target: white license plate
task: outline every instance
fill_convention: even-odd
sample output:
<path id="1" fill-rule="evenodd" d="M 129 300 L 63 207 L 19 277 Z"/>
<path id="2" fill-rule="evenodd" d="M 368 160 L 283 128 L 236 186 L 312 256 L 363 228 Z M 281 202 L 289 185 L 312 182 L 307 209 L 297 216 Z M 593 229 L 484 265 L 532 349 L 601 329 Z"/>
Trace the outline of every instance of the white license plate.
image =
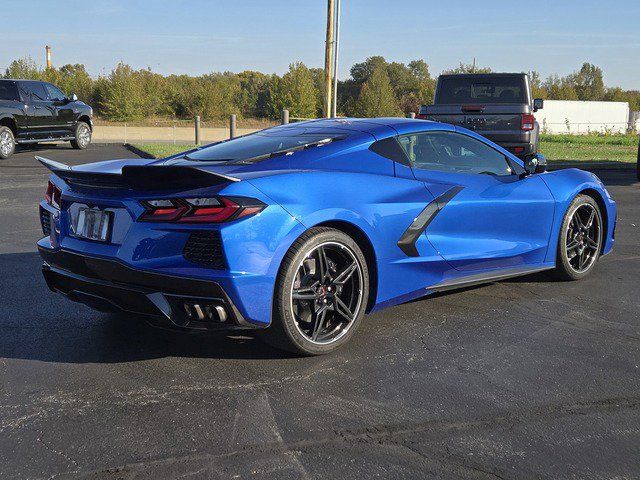
<path id="1" fill-rule="evenodd" d="M 78 214 L 75 230 L 76 236 L 96 241 L 108 242 L 110 238 L 111 226 L 112 212 L 88 208 L 80 208 Z"/>

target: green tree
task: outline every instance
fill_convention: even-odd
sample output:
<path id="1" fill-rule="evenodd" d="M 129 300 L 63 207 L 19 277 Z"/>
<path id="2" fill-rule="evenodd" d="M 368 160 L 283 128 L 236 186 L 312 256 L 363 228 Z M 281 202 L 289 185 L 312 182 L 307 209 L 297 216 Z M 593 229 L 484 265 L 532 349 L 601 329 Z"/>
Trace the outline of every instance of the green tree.
<path id="1" fill-rule="evenodd" d="M 319 95 L 314 79 L 313 72 L 300 61 L 289 66 L 289 71 L 280 78 L 276 76 L 273 77 L 269 89 L 269 99 L 268 104 L 271 115 L 278 117 L 283 109 L 288 109 L 292 117 L 309 118 L 315 118 L 318 112 L 319 107 L 318 102 Z"/>
<path id="2" fill-rule="evenodd" d="M 373 56 L 368 58 L 363 62 L 354 64 L 350 70 L 351 77 L 356 83 L 361 85 L 367 82 L 371 76 L 374 70 L 381 67 L 386 69 L 388 64 L 383 56 Z"/>
<path id="3" fill-rule="evenodd" d="M 579 71 L 570 76 L 568 80 L 573 86 L 580 100 L 592 100 L 596 101 L 604 99 L 605 89 L 602 70 L 598 67 L 589 63 L 584 63 Z"/>
<path id="4" fill-rule="evenodd" d="M 57 78 L 54 82 L 66 95 L 76 94 L 80 100 L 89 103 L 93 100 L 93 92 L 94 82 L 87 72 L 84 65 L 80 64 L 65 64 L 57 72 Z"/>
<path id="5" fill-rule="evenodd" d="M 354 108 L 356 115 L 362 117 L 399 116 L 403 114 L 399 107 L 392 87 L 386 69 L 380 66 L 372 70 L 369 80 L 363 85 Z"/>
<path id="6" fill-rule="evenodd" d="M 424 82 L 432 80 L 428 65 L 424 60 L 420 59 L 409 62 L 408 68 L 412 75 L 420 82 Z"/>
<path id="7" fill-rule="evenodd" d="M 538 71 L 531 71 L 527 74 L 529 75 L 530 84 L 532 92 L 533 98 L 540 98 L 544 99 L 548 98 L 548 91 L 544 88 L 542 80 Z"/>
<path id="8" fill-rule="evenodd" d="M 31 79 L 38 80 L 42 78 L 42 72 L 31 57 L 26 57 L 20 59 L 14 60 L 10 63 L 5 72 L 4 78 L 27 79 Z"/>
<path id="9" fill-rule="evenodd" d="M 144 116 L 144 108 L 145 100 L 143 87 L 139 77 L 131 67 L 121 62 L 115 68 L 107 77 L 100 78 L 96 84 L 96 94 L 100 109 L 102 113 L 107 119 L 119 121 L 126 121 L 140 118 Z"/>
<path id="10" fill-rule="evenodd" d="M 552 75 L 547 78 L 544 83 L 543 86 L 547 93 L 547 98 L 553 100 L 577 100 L 579 99 L 573 84 L 566 77 L 562 78 L 556 75 Z"/>
<path id="11" fill-rule="evenodd" d="M 492 69 L 489 67 L 479 67 L 473 64 L 467 64 L 460 62 L 458 67 L 448 70 L 443 71 L 443 74 L 455 74 L 476 73 L 491 73 Z"/>
<path id="12" fill-rule="evenodd" d="M 270 76 L 254 71 L 245 71 L 238 74 L 239 84 L 239 92 L 236 101 L 242 115 L 246 117 L 265 117 L 266 115 L 269 90 Z"/>

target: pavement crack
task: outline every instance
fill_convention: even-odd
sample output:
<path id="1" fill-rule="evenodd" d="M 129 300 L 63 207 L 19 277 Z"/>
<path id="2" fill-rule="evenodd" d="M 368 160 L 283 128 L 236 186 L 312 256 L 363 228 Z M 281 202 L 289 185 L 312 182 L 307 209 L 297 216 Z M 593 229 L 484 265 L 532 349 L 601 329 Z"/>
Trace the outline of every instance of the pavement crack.
<path id="1" fill-rule="evenodd" d="M 57 455 L 61 456 L 73 465 L 78 468 L 78 462 L 62 451 L 55 449 L 42 439 L 42 431 L 36 439 L 36 441 L 42 445 L 46 450 Z M 78 472 L 79 470 L 76 468 L 76 470 L 72 470 L 70 473 Z M 60 474 L 58 474 L 48 477 L 51 479 Z"/>

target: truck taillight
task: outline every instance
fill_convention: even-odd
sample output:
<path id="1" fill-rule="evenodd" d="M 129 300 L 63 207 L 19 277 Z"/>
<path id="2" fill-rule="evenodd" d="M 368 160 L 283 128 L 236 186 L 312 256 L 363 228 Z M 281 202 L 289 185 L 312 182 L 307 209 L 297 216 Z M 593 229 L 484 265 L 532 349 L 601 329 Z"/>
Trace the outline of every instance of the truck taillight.
<path id="1" fill-rule="evenodd" d="M 56 208 L 60 209 L 61 195 L 61 190 L 57 187 L 55 185 L 52 181 L 48 181 L 47 189 L 45 195 L 45 199 L 48 204 Z"/>
<path id="2" fill-rule="evenodd" d="M 521 130 L 524 131 L 530 131 L 534 129 L 535 120 L 534 115 L 530 114 L 523 114 L 521 118 Z"/>
<path id="3" fill-rule="evenodd" d="M 257 214 L 266 208 L 265 204 L 256 199 L 241 197 L 204 197 L 200 198 L 160 199 L 148 200 L 141 202 L 145 209 L 139 220 L 149 222 L 209 223 L 222 223 Z"/>
<path id="4" fill-rule="evenodd" d="M 418 119 L 426 120 L 427 118 L 427 105 L 421 105 L 417 114 L 415 118 Z"/>

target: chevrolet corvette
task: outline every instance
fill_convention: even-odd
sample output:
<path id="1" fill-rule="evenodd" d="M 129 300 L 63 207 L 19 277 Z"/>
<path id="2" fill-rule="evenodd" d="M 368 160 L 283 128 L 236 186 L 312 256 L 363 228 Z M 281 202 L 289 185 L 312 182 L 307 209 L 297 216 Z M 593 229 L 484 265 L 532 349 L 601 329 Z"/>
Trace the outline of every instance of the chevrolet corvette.
<path id="1" fill-rule="evenodd" d="M 197 148 L 167 158 L 111 160 L 71 167 L 39 156 L 38 160 L 52 172 L 39 211 L 44 236 L 38 243 L 44 277 L 50 289 L 100 311 L 118 312 L 177 329 L 254 329 L 271 345 L 307 356 L 328 353 L 345 344 L 354 334 L 366 313 L 435 293 L 547 270 L 565 280 L 578 280 L 592 272 L 600 256 L 611 252 L 615 238 L 616 204 L 596 175 L 576 169 L 547 172 L 542 155 L 522 160 L 485 138 L 463 128 L 436 122 L 396 118 L 355 119 L 339 118 L 289 124 Z"/>

